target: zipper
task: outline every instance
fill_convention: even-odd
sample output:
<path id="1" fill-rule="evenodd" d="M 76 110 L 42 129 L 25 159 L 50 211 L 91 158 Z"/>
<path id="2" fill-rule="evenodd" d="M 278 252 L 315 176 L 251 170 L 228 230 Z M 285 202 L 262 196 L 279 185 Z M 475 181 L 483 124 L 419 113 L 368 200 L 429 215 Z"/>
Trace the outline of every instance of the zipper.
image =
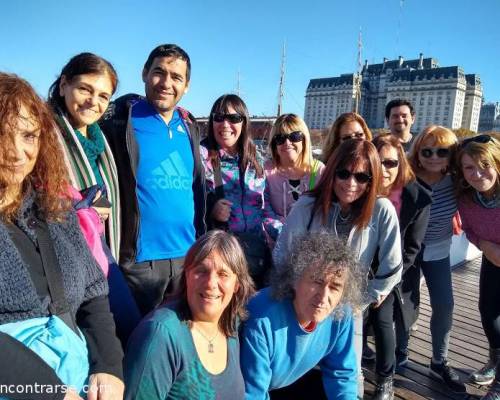
<path id="1" fill-rule="evenodd" d="M 126 129 L 126 147 L 129 159 L 129 162 L 134 180 L 134 194 L 136 205 L 136 215 L 134 219 L 134 225 L 135 231 L 134 235 L 135 243 L 132 247 L 133 248 L 131 261 L 135 264 L 137 253 L 137 247 L 139 232 L 140 216 L 140 212 L 137 195 L 137 186 L 136 171 L 135 166 L 132 162 L 131 155 L 131 134 L 132 126 L 130 122 L 131 120 L 132 106 L 130 106 L 127 120 Z"/>

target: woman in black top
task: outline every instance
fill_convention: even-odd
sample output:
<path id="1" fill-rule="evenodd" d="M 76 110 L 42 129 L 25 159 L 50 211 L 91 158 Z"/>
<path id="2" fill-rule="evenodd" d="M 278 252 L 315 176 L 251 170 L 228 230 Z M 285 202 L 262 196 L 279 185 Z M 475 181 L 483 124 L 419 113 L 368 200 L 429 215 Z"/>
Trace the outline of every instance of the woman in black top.
<path id="1" fill-rule="evenodd" d="M 373 142 L 379 153 L 382 166 L 382 193 L 389 198 L 395 207 L 399 218 L 403 257 L 403 273 L 401 283 L 397 285 L 380 306 L 370 310 L 373 320 L 373 324 L 376 346 L 376 362 L 377 384 L 373 399 L 383 400 L 392 398 L 392 378 L 396 364 L 395 353 L 395 347 L 398 364 L 402 366 L 407 362 L 408 356 L 406 346 L 399 350 L 400 340 L 404 341 L 408 334 L 410 326 L 416 320 L 419 297 L 420 269 L 415 265 L 415 260 L 420 250 L 427 227 L 431 202 L 431 195 L 429 191 L 417 182 L 410 166 L 406 159 L 402 145 L 398 139 L 390 135 L 376 137 Z"/>

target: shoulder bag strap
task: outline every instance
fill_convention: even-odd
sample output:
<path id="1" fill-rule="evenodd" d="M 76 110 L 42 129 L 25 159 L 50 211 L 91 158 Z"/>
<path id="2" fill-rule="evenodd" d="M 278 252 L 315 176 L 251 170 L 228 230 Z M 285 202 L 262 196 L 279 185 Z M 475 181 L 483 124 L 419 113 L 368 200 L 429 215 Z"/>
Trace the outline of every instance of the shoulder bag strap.
<path id="1" fill-rule="evenodd" d="M 74 331 L 78 334 L 78 329 L 70 310 L 64 291 L 61 271 L 59 265 L 48 230 L 48 227 L 46 223 L 34 218 L 30 221 L 34 226 L 35 230 L 43 267 L 47 279 L 48 287 L 51 298 L 51 303 L 49 306 L 49 310 L 52 315 L 56 315 L 60 318 Z"/>

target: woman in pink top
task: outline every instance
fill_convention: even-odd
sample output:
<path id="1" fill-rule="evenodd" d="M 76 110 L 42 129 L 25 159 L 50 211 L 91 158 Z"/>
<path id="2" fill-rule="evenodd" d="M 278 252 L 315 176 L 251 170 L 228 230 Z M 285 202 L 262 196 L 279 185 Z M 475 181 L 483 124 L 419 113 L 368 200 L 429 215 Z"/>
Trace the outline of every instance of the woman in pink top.
<path id="1" fill-rule="evenodd" d="M 265 172 L 267 181 L 266 190 L 270 197 L 272 207 L 275 213 L 282 217 L 286 218 L 292 206 L 301 194 L 313 188 L 324 168 L 324 164 L 318 160 L 314 160 L 312 156 L 310 134 L 305 122 L 298 116 L 294 114 L 282 114 L 275 122 L 271 132 L 270 148 L 273 160 L 268 161 L 265 166 Z"/>
<path id="2" fill-rule="evenodd" d="M 500 235 L 498 231 L 500 224 L 500 141 L 491 135 L 480 135 L 465 140 L 461 143 L 457 157 L 457 164 L 459 202 L 458 206 L 467 238 L 483 252 L 480 277 L 479 309 L 484 330 L 490 346 L 489 360 L 485 366 L 471 374 L 471 380 L 479 384 L 485 385 L 494 382 L 489 391 L 483 398 L 489 400 L 500 399 Z"/>

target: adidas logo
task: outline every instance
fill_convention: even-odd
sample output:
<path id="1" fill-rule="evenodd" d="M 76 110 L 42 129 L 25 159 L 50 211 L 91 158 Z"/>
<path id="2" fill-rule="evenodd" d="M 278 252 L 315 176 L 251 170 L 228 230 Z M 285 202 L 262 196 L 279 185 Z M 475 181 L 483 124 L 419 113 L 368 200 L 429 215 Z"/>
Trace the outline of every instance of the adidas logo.
<path id="1" fill-rule="evenodd" d="M 178 151 L 171 153 L 168 158 L 161 162 L 160 166 L 156 168 L 152 171 L 152 177 L 147 180 L 147 183 L 150 188 L 154 190 L 186 190 L 191 189 L 192 175 L 185 167 L 183 160 Z"/>

